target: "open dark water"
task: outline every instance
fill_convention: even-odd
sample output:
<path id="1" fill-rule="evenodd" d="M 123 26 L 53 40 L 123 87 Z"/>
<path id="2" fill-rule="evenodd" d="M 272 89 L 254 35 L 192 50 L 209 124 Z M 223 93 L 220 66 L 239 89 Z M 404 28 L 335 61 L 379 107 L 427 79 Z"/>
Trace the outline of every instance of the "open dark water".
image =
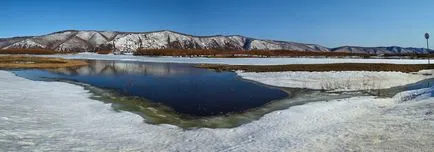
<path id="1" fill-rule="evenodd" d="M 61 80 L 74 81 L 91 85 L 97 87 L 115 90 L 123 95 L 130 96 L 136 96 L 144 98 L 153 102 L 164 104 L 179 113 L 195 116 L 208 116 L 236 112 L 241 112 L 253 108 L 259 107 L 271 101 L 281 99 L 287 97 L 287 93 L 279 89 L 261 85 L 242 80 L 234 72 L 216 72 L 211 70 L 196 68 L 189 64 L 159 63 L 128 62 L 122 61 L 104 61 L 92 60 L 88 66 L 76 68 L 65 68 L 53 70 L 40 70 L 34 69 L 12 71 L 19 76 L 34 80 Z"/>

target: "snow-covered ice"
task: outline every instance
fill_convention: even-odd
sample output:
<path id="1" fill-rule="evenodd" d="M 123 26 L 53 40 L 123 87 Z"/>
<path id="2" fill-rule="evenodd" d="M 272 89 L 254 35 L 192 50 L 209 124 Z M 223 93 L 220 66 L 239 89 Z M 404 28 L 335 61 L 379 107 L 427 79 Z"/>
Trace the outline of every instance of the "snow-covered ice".
<path id="1" fill-rule="evenodd" d="M 382 72 L 360 71 L 340 71 L 318 72 L 303 72 L 299 71 L 273 72 L 262 72 L 261 73 L 236 71 L 238 75 L 245 79 L 256 81 L 269 85 L 282 87 L 301 88 L 318 89 L 332 91 L 349 91 L 362 90 L 383 89 L 415 83 L 426 79 L 433 78 L 434 70 L 421 70 L 421 71 L 412 73 L 394 72 Z"/>
<path id="2" fill-rule="evenodd" d="M 62 55 L 44 55 L 51 57 L 59 57 L 69 59 L 83 59 L 106 60 L 135 61 L 146 62 L 154 62 L 177 63 L 188 63 L 199 64 L 203 63 L 210 64 L 220 64 L 243 65 L 270 65 L 293 64 L 317 64 L 340 63 L 381 63 L 404 64 L 427 64 L 427 60 L 415 59 L 362 59 L 340 58 L 202 58 L 172 57 L 154 57 L 142 56 L 120 55 L 102 55 L 91 53 L 78 53 L 80 54 Z"/>
<path id="3" fill-rule="evenodd" d="M 33 81 L 21 78 L 5 71 L 0 71 L 0 150 L 5 151 L 59 151 L 63 150 L 72 151 L 431 151 L 434 147 L 434 99 L 425 95 L 433 90 L 418 90 L 415 98 L 411 102 L 399 100 L 409 96 L 415 96 L 414 91 L 401 93 L 399 97 L 380 99 L 373 97 L 357 97 L 326 102 L 317 102 L 293 107 L 283 110 L 270 113 L 258 120 L 235 128 L 227 129 L 209 129 L 203 128 L 191 130 L 184 130 L 175 126 L 165 125 L 151 125 L 143 122 L 143 118 L 135 114 L 127 112 L 115 112 L 109 105 L 102 102 L 89 99 L 90 93 L 79 86 L 66 83 Z"/>

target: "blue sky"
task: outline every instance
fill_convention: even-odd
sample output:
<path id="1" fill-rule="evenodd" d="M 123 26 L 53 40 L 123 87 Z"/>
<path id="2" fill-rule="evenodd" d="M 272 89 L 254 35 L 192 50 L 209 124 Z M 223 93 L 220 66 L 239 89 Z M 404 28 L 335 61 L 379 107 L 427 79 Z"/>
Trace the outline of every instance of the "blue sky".
<path id="1" fill-rule="evenodd" d="M 196 35 L 207 35 L 222 34 L 226 35 L 237 34 L 257 38 L 291 41 L 320 44 L 329 47 L 333 47 L 345 45 L 370 46 L 387 46 L 396 45 L 401 46 L 422 47 L 426 45 L 423 36 L 424 32 L 431 32 L 434 36 L 434 0 L 420 0 L 416 1 L 404 0 L 289 0 L 156 0 L 74 0 L 67 1 L 59 0 L 2 0 L 0 4 L 0 12 L 2 19 L 0 26 L 0 37 L 6 37 L 32 35 L 39 35 L 67 29 L 91 30 L 144 31 L 150 31 L 166 29 Z"/>

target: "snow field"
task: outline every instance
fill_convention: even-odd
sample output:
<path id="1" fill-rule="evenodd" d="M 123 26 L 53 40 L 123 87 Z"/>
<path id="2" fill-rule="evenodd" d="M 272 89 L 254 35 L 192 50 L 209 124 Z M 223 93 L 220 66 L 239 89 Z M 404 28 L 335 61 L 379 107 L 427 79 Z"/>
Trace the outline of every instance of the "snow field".
<path id="1" fill-rule="evenodd" d="M 410 95 L 415 95 L 414 91 L 401 93 L 399 97 L 393 98 L 377 99 L 373 97 L 360 97 L 324 102 L 318 102 L 297 106 L 267 114 L 259 120 L 232 129 L 212 129 L 202 128 L 191 130 L 184 130 L 175 126 L 165 125 L 152 125 L 144 123 L 141 117 L 133 113 L 113 111 L 109 104 L 89 99 L 90 94 L 80 86 L 58 82 L 42 82 L 23 79 L 5 71 L 0 71 L 0 145 L 0 149 L 7 151 L 58 151 L 62 150 L 81 151 L 428 151 L 433 148 L 434 126 L 434 99 L 427 97 L 428 90 L 416 90 L 417 97 L 401 103 L 401 98 Z"/>

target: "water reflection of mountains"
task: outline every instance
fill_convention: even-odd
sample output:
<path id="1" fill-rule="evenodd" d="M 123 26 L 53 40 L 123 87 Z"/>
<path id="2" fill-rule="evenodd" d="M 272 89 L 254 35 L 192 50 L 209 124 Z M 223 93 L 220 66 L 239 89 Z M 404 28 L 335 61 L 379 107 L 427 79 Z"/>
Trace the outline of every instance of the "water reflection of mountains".
<path id="1" fill-rule="evenodd" d="M 52 72 L 65 75 L 72 76 L 76 76 L 78 75 L 83 76 L 106 75 L 142 75 L 163 76 L 167 76 L 184 75 L 198 73 L 203 69 L 198 69 L 193 67 L 189 65 L 182 64 L 164 63 L 151 63 L 135 62 L 113 61 L 97 61 L 93 60 L 89 61 L 89 65 L 87 66 L 71 68 L 65 68 L 50 70 Z"/>

